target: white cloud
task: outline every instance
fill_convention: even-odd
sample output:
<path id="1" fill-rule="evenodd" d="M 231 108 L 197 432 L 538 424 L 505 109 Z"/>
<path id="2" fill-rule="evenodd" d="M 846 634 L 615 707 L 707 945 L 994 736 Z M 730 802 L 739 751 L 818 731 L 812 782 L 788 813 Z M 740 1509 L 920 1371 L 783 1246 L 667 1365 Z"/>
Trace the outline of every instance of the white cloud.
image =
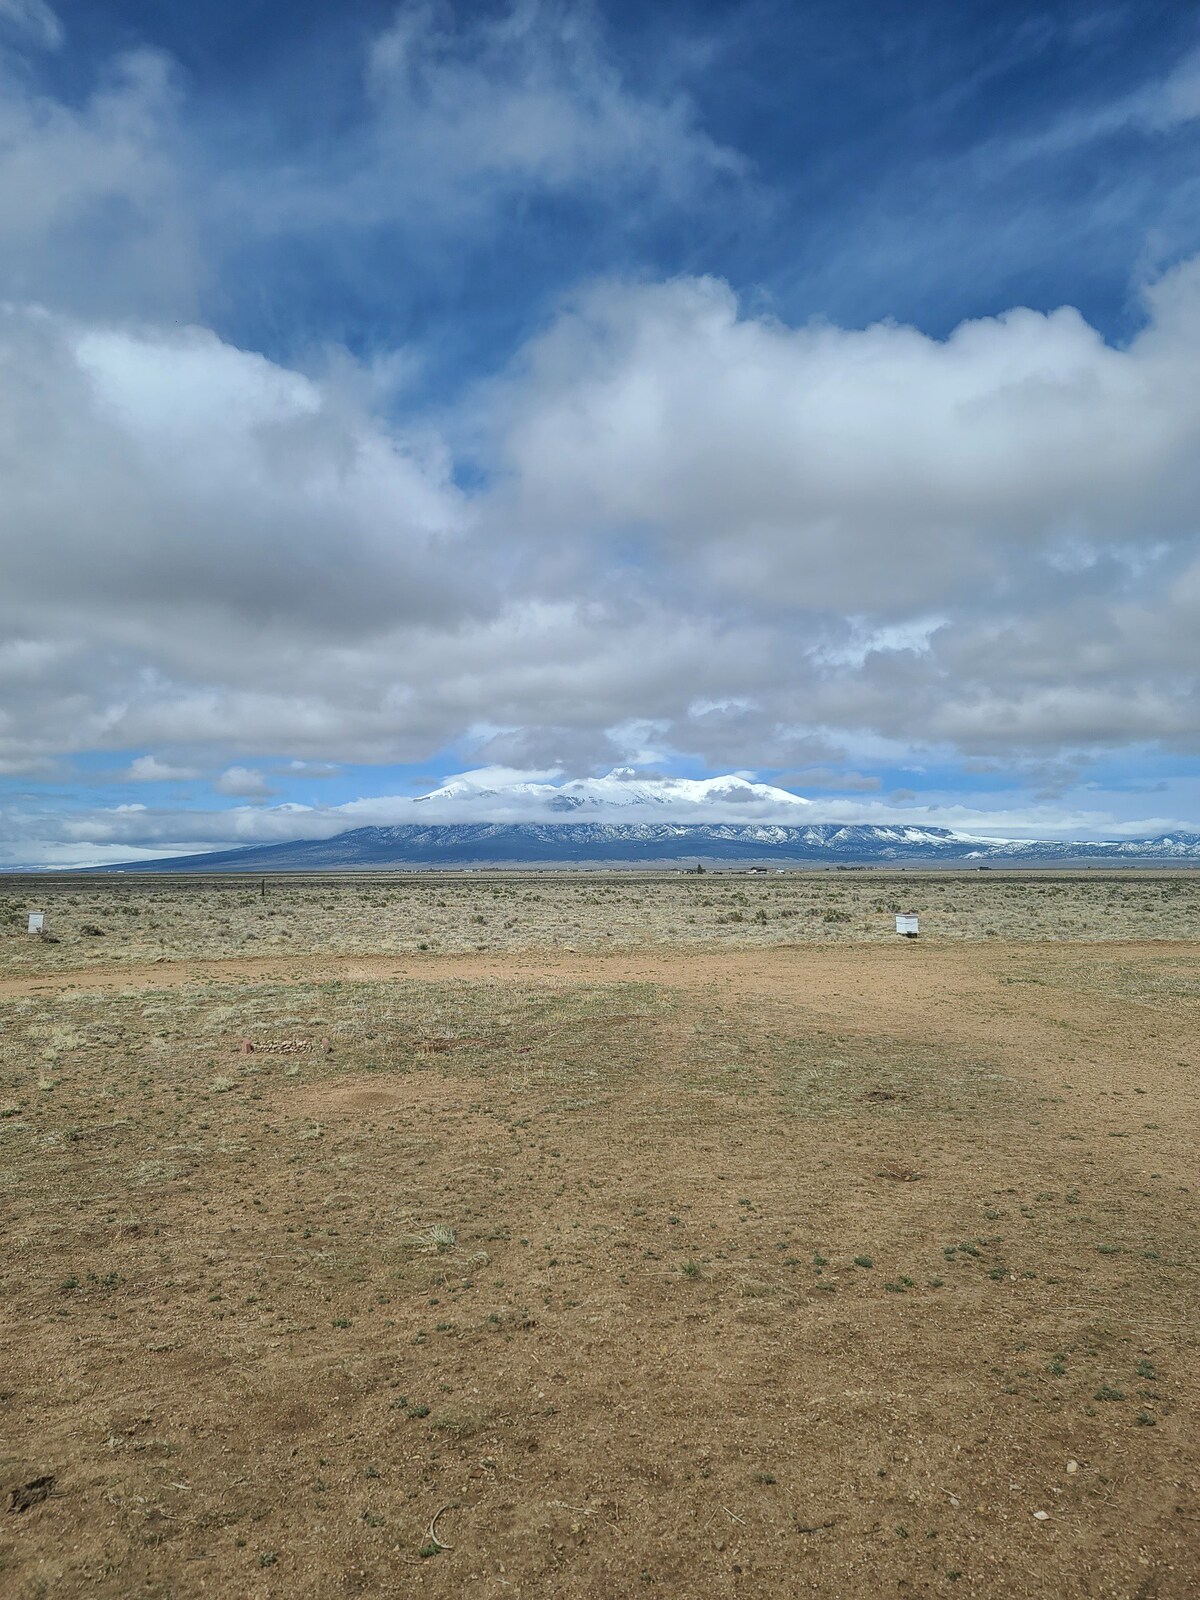
<path id="1" fill-rule="evenodd" d="M 33 297 L 91 312 L 171 312 L 191 303 L 203 274 L 195 233 L 195 196 L 188 193 L 172 63 L 158 51 L 142 49 L 114 58 L 89 96 L 76 105 L 36 91 L 23 71 L 0 60 L 0 294 L 23 300 Z"/>
<path id="2" fill-rule="evenodd" d="M 0 0 L 0 27 L 6 27 L 32 43 L 48 49 L 55 49 L 61 44 L 63 37 L 62 25 L 55 11 L 43 0 Z"/>
<path id="3" fill-rule="evenodd" d="M 683 86 L 690 56 L 667 47 L 633 71 L 612 52 L 603 20 L 587 1 L 522 0 L 487 10 L 418 3 L 399 6 L 391 23 L 363 41 L 358 86 L 347 85 L 343 112 L 322 122 L 321 138 L 280 149 L 274 119 L 222 109 L 222 138 L 216 135 L 187 73 L 163 50 L 139 47 L 97 62 L 91 87 L 68 98 L 42 85 L 30 47 L 55 47 L 62 27 L 45 0 L 0 0 L 0 27 L 24 52 L 0 53 L 0 294 L 86 314 L 192 320 L 208 298 L 228 307 L 222 275 L 244 270 L 247 253 L 293 247 L 299 237 L 322 261 L 350 250 L 360 270 L 372 271 L 370 242 L 381 227 L 405 238 L 409 259 L 437 262 L 468 238 L 485 235 L 511 207 L 565 195 L 605 216 L 610 231 L 654 219 L 662 206 L 692 205 L 746 179 L 743 160 L 706 133 Z M 368 361 L 375 387 L 402 387 L 420 366 L 413 352 L 384 352 Z"/>
<path id="4" fill-rule="evenodd" d="M 224 796 L 246 798 L 267 797 L 276 792 L 261 771 L 241 766 L 231 766 L 213 781 L 213 789 Z"/>
<path id="5" fill-rule="evenodd" d="M 876 776 L 863 774 L 857 771 L 837 770 L 821 767 L 810 767 L 783 776 L 779 781 L 789 787 L 835 791 L 844 793 L 867 792 L 877 792 L 882 788 L 881 780 Z"/>
<path id="6" fill-rule="evenodd" d="M 758 680 L 759 710 L 800 695 L 805 723 L 967 744 L 1105 743 L 1149 735 L 1195 745 L 1200 725 L 1174 674 L 1196 675 L 1184 660 L 1199 621 L 1194 507 L 1200 482 L 1200 400 L 1190 375 L 1200 347 L 1200 268 L 1189 262 L 1148 292 L 1148 325 L 1125 349 L 1109 345 L 1070 308 L 1047 315 L 1024 310 L 964 324 L 943 342 L 891 324 L 853 332 L 821 325 L 796 329 L 742 313 L 727 286 L 708 280 L 597 287 L 564 313 L 518 362 L 499 413 L 495 460 L 507 466 L 512 521 L 538 536 L 579 581 L 606 547 L 636 540 L 642 555 L 633 576 L 679 603 L 757 617 L 763 640 L 791 635 L 794 652 Z M 1088 552 L 1086 565 L 1062 570 L 1065 540 Z M 1067 687 L 1081 664 L 1090 680 L 1081 694 Z"/>
<path id="7" fill-rule="evenodd" d="M 376 111 L 380 155 L 390 148 L 403 157 L 407 169 L 438 180 L 429 187 L 453 194 L 515 182 L 528 189 L 580 190 L 618 178 L 648 179 L 670 191 L 690 186 L 706 172 L 736 173 L 743 163 L 704 133 L 682 93 L 638 93 L 606 51 L 593 10 L 586 5 L 519 0 L 507 9 L 486 17 L 482 11 L 465 26 L 445 9 L 426 4 L 405 6 L 371 47 L 368 80 Z"/>
<path id="8" fill-rule="evenodd" d="M 170 782 L 190 780 L 199 776 L 197 769 L 165 762 L 152 754 L 148 754 L 134 759 L 123 776 L 126 781 L 141 782 Z"/>
<path id="9" fill-rule="evenodd" d="M 337 763 L 309 761 L 294 759 L 286 763 L 284 771 L 293 776 L 309 779 L 327 779 L 339 775 L 342 769 Z"/>
<path id="10" fill-rule="evenodd" d="M 1014 138 L 1001 136 L 987 141 L 971 155 L 979 170 L 993 172 L 1040 160 L 1065 152 L 1076 150 L 1129 130 L 1146 135 L 1168 134 L 1200 118 L 1200 50 L 1192 50 L 1180 58 L 1168 72 L 1145 81 L 1124 95 L 1089 106 L 1076 107 L 1056 115 L 1040 130 Z"/>
<path id="11" fill-rule="evenodd" d="M 940 343 L 908 328 L 793 328 L 742 312 L 727 288 L 707 280 L 601 288 L 558 318 L 503 381 L 475 399 L 491 441 L 495 486 L 460 490 L 447 447 L 426 427 L 400 429 L 371 411 L 352 375 L 291 371 L 202 330 L 93 323 L 10 306 L 0 317 L 0 471 L 4 475 L 0 762 L 13 771 L 75 749 L 171 749 L 190 770 L 225 761 L 415 761 L 470 735 L 485 761 L 581 772 L 606 762 L 662 763 L 683 752 L 725 770 L 861 764 L 869 741 L 971 754 L 1104 747 L 1156 739 L 1195 750 L 1200 568 L 1193 509 L 1200 486 L 1200 271 L 1189 265 L 1151 291 L 1147 328 L 1124 349 L 1106 345 L 1074 312 L 1022 313 L 966 325 Z M 1063 562 L 1064 539 L 1089 559 Z"/>
<path id="12" fill-rule="evenodd" d="M 585 1 L 515 0 L 491 9 L 420 3 L 400 5 L 392 22 L 370 40 L 364 56 L 361 115 L 284 162 L 268 156 L 225 174 L 208 199 L 215 213 L 252 238 L 315 236 L 321 229 L 368 230 L 383 225 L 404 231 L 415 253 L 497 226 L 513 207 L 559 197 L 598 208 L 620 229 L 655 208 L 692 204 L 746 178 L 744 160 L 704 131 L 668 48 L 657 61 L 642 61 L 636 80 L 612 52 L 598 11 Z"/>
<path id="13" fill-rule="evenodd" d="M 1177 537 L 1190 526 L 1200 402 L 1187 376 L 1197 336 L 1200 272 L 1189 266 L 1152 291 L 1153 323 L 1126 351 L 1109 346 L 1070 307 L 1047 315 L 1021 309 L 961 326 L 944 342 L 892 324 L 854 332 L 823 325 L 795 328 L 742 314 L 728 286 L 706 278 L 643 286 L 601 285 L 563 315 L 522 359 L 511 393 L 512 418 L 504 442 L 519 512 L 553 536 L 561 529 L 642 530 L 674 556 L 698 558 L 726 591 L 762 599 L 904 615 L 994 577 L 998 562 L 1039 556 L 1066 533 L 1103 544 Z"/>
<path id="14" fill-rule="evenodd" d="M 249 735 L 257 747 L 326 761 L 333 753 L 336 723 L 394 725 L 397 706 L 384 707 L 375 691 L 403 678 L 428 629 L 449 634 L 488 600 L 488 551 L 477 544 L 463 557 L 471 512 L 450 480 L 448 457 L 431 435 L 397 433 L 330 382 L 319 382 L 233 348 L 206 331 L 85 325 L 38 310 L 0 308 L 0 468 L 7 486 L 0 541 L 6 580 L 0 599 L 0 680 L 7 690 L 0 720 L 0 759 L 32 759 L 63 748 L 221 743 L 224 723 L 235 748 Z"/>
<path id="15" fill-rule="evenodd" d="M 1162 130 L 1167 130 L 1200 118 L 1200 50 L 1192 52 L 1178 63 L 1158 87 L 1147 92 L 1141 115 L 1150 126 Z"/>

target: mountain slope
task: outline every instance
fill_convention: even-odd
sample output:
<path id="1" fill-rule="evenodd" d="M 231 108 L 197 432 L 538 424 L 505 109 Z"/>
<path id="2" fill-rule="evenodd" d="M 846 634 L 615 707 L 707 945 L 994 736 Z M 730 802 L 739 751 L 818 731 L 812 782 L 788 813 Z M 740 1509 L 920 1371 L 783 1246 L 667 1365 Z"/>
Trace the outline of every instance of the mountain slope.
<path id="1" fill-rule="evenodd" d="M 384 869 L 388 868 L 597 864 L 629 865 L 716 863 L 780 865 L 806 863 L 860 865 L 914 862 L 1013 865 L 1057 861 L 1200 861 L 1200 834 L 1178 834 L 1140 841 L 1092 843 L 1016 841 L 995 843 L 966 837 L 941 828 L 822 824 L 801 825 L 725 823 L 476 823 L 358 828 L 323 840 L 300 841 L 92 869 L 97 871 L 256 872 Z"/>

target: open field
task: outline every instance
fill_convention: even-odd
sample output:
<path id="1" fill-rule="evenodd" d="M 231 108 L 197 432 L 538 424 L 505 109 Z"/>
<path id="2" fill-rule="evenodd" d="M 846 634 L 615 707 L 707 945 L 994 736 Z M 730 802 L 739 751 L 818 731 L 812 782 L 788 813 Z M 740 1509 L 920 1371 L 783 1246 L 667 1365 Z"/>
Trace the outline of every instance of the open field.
<path id="1" fill-rule="evenodd" d="M 774 878 L 439 880 L 251 885 L 58 882 L 42 895 L 59 944 L 0 937 L 0 1594 L 7 1596 L 595 1596 L 963 1596 L 1184 1600 L 1200 1588 L 1197 1182 L 1200 896 L 1193 876 L 853 875 Z M 922 911 L 922 941 L 896 941 L 888 907 Z M 9 914 L 37 902 L 5 883 Z"/>
<path id="2" fill-rule="evenodd" d="M 241 958 L 251 954 L 513 951 L 575 948 L 596 951 L 645 946 L 763 947 L 796 942 L 894 942 L 894 912 L 917 910 L 926 936 L 938 941 L 972 939 L 1158 940 L 1200 937 L 1200 873 L 1180 869 L 1146 872 L 1124 869 L 1114 872 L 936 872 L 796 870 L 778 874 L 504 873 L 252 878 L 0 877 L 0 974 L 63 970 L 83 964 L 134 964 L 166 957 Z M 29 908 L 45 908 L 55 944 L 31 941 L 23 933 Z"/>

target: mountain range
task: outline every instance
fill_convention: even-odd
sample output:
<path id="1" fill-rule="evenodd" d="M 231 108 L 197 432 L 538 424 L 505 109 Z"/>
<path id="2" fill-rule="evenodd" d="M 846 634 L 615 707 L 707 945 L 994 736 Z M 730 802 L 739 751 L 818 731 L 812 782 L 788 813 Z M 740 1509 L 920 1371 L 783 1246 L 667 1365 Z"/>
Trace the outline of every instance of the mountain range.
<path id="1" fill-rule="evenodd" d="M 988 841 L 937 827 L 716 822 L 555 822 L 463 822 L 360 827 L 323 839 L 301 840 L 92 869 L 107 872 L 307 872 L 430 868 L 549 866 L 749 866 L 938 864 L 975 866 L 1068 863 L 1200 863 L 1200 833 L 1182 832 L 1141 840 L 1086 843 L 1063 841 Z"/>

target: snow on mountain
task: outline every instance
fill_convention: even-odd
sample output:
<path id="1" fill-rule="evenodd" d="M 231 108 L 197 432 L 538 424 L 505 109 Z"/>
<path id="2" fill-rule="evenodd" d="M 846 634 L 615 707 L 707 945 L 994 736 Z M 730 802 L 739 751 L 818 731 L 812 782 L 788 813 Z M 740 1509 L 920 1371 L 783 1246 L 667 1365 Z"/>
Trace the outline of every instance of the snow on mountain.
<path id="1" fill-rule="evenodd" d="M 977 865 L 1064 862 L 1200 861 L 1200 834 L 1182 832 L 1148 839 L 1098 842 L 988 839 L 935 826 L 893 820 L 874 824 L 816 821 L 816 804 L 784 789 L 733 774 L 706 779 L 649 776 L 621 767 L 603 776 L 554 782 L 556 775 L 493 767 L 462 773 L 419 798 L 353 802 L 339 809 L 342 831 L 330 829 L 335 813 L 314 816 L 309 836 L 200 855 L 128 863 L 119 870 L 234 871 L 349 870 L 436 866 L 711 863 L 882 865 L 913 862 Z"/>
<path id="2" fill-rule="evenodd" d="M 501 817 L 574 816 L 641 813 L 660 816 L 669 811 L 682 820 L 736 820 L 769 812 L 794 814 L 811 807 L 812 802 L 781 788 L 730 774 L 707 779 L 641 776 L 632 768 L 617 768 L 603 777 L 575 779 L 559 784 L 535 781 L 497 781 L 492 768 L 460 775 L 413 802 L 444 819 L 485 815 L 489 822 Z"/>
<path id="3" fill-rule="evenodd" d="M 422 826 L 408 824 L 362 827 L 325 839 L 312 839 L 176 859 L 135 862 L 96 870 L 218 872 L 386 870 L 413 867 L 610 865 L 637 866 L 693 865 L 698 861 L 736 865 L 838 864 L 863 866 L 908 863 L 1019 864 L 1061 861 L 1200 860 L 1200 835 L 1178 835 L 1149 840 L 1083 845 L 1063 841 L 1006 843 L 984 848 L 945 829 L 823 824 L 787 826 L 774 823 L 588 822 L 468 822 Z"/>
<path id="4" fill-rule="evenodd" d="M 1056 858 L 1085 860 L 1090 857 L 1115 860 L 1144 859 L 1158 861 L 1200 859 L 1200 832 L 1180 832 L 1141 840 L 1078 841 L 1048 841 L 1028 840 L 976 841 L 978 847 L 964 859 L 973 860 L 1032 857 L 1041 860 Z"/>

